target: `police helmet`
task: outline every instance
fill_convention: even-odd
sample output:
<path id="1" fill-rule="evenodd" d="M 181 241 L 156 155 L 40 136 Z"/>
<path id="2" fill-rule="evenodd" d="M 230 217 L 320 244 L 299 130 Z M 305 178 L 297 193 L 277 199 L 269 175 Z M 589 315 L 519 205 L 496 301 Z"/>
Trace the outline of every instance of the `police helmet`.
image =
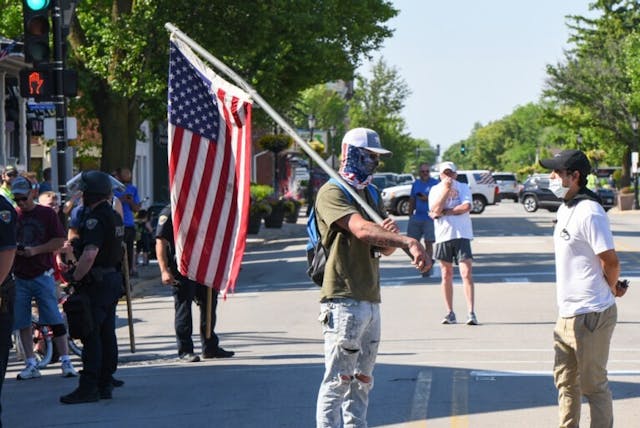
<path id="1" fill-rule="evenodd" d="M 81 177 L 80 190 L 86 193 L 108 196 L 112 191 L 112 183 L 109 175 L 103 172 L 95 170 L 91 170 L 82 172 Z"/>

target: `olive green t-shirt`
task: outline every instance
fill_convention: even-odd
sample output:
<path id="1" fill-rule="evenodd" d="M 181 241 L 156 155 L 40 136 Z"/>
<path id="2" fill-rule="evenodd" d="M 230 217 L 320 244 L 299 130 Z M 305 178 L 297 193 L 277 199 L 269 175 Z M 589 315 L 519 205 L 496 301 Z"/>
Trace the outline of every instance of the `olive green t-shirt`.
<path id="1" fill-rule="evenodd" d="M 360 213 L 365 219 L 370 220 L 369 216 L 336 184 L 328 182 L 319 189 L 315 203 L 316 217 L 323 244 L 329 251 L 321 292 L 321 301 L 333 298 L 350 298 L 361 301 L 380 302 L 379 257 L 374 257 L 374 247 L 358 239 L 348 231 L 343 230 L 336 221 L 349 214 Z M 384 212 L 379 195 L 377 204 L 372 198 L 368 189 L 357 191 L 360 196 L 382 216 Z"/>

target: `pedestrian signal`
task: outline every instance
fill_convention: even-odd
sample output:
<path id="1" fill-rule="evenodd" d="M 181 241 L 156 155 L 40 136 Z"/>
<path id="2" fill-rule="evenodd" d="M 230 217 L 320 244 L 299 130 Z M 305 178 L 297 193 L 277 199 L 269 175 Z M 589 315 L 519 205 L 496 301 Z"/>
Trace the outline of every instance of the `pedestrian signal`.
<path id="1" fill-rule="evenodd" d="M 20 71 L 20 93 L 22 97 L 29 98 L 33 98 L 38 101 L 51 99 L 53 92 L 52 72 L 48 69 L 24 69 Z"/>

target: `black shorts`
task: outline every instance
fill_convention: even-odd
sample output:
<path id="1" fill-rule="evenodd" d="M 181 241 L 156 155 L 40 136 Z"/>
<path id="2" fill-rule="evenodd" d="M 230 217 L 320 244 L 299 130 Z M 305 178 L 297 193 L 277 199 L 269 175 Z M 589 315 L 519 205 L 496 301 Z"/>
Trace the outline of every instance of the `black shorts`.
<path id="1" fill-rule="evenodd" d="M 459 238 L 441 243 L 436 243 L 434 255 L 435 259 L 450 263 L 454 263 L 459 264 L 460 261 L 473 258 L 469 239 Z"/>

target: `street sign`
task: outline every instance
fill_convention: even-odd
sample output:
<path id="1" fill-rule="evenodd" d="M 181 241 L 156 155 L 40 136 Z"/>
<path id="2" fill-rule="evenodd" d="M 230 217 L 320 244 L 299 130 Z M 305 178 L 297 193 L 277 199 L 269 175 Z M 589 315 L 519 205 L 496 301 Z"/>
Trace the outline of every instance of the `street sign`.
<path id="1" fill-rule="evenodd" d="M 638 152 L 632 152 L 631 155 L 631 171 L 633 174 L 637 174 L 638 172 Z"/>
<path id="2" fill-rule="evenodd" d="M 42 111 L 55 110 L 55 105 L 54 103 L 44 102 L 39 103 L 37 102 L 29 102 L 28 105 L 28 109 L 31 111 Z"/>
<path id="3" fill-rule="evenodd" d="M 56 138 L 56 118 L 45 118 L 44 123 L 44 139 L 55 140 Z M 67 139 L 72 140 L 77 139 L 77 122 L 75 117 L 66 117 L 66 125 Z"/>

